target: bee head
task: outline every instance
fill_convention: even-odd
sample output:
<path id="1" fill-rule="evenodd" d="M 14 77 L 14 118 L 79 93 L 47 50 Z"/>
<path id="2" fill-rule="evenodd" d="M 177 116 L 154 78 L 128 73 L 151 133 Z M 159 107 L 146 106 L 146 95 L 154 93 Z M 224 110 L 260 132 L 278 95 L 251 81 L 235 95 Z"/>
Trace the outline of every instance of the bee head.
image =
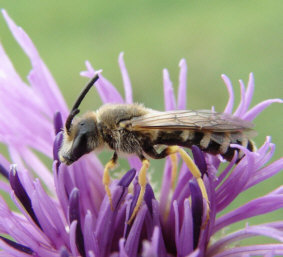
<path id="1" fill-rule="evenodd" d="M 74 120 L 74 118 L 79 112 L 78 108 L 85 96 L 93 85 L 98 79 L 98 74 L 96 74 L 94 78 L 88 83 L 79 96 L 76 101 L 69 115 L 66 120 L 64 134 L 63 142 L 60 149 L 59 153 L 60 161 L 69 165 L 73 163 L 73 162 L 77 160 L 83 155 L 90 152 L 96 148 L 99 144 L 99 132 L 97 128 L 97 124 L 96 117 L 94 113 L 87 113 L 81 119 Z"/>
<path id="2" fill-rule="evenodd" d="M 98 129 L 97 124 L 95 113 L 91 112 L 86 114 L 81 118 L 75 120 L 68 132 L 65 128 L 63 142 L 59 154 L 61 162 L 65 163 L 65 164 L 69 165 L 78 160 L 82 156 L 92 151 L 101 145 L 101 138 L 100 133 Z"/>

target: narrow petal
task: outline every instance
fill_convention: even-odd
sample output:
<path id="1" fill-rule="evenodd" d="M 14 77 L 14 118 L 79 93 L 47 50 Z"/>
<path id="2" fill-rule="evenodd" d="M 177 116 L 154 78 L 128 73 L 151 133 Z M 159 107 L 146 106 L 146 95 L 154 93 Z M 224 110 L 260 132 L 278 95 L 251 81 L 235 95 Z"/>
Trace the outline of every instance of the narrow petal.
<path id="1" fill-rule="evenodd" d="M 266 100 L 258 104 L 248 111 L 243 117 L 243 119 L 250 121 L 254 120 L 258 114 L 259 114 L 266 108 L 273 103 L 283 103 L 283 100 L 281 99 L 268 99 L 270 100 Z"/>
<path id="2" fill-rule="evenodd" d="M 273 176 L 279 172 L 283 170 L 283 158 L 280 159 L 261 169 L 257 171 L 253 177 L 249 180 L 245 187 L 245 190 L 267 179 Z"/>
<path id="3" fill-rule="evenodd" d="M 257 216 L 274 211 L 278 209 L 283 208 L 283 195 L 268 195 L 256 199 L 251 201 L 244 205 L 230 212 L 223 215 L 216 220 L 214 230 L 213 228 L 213 233 L 224 227 L 228 226 L 233 223 L 252 217 Z"/>
<path id="4" fill-rule="evenodd" d="M 193 226 L 193 243 L 194 249 L 196 249 L 199 241 L 199 237 L 201 229 L 202 220 L 203 214 L 203 203 L 202 194 L 200 189 L 194 179 L 189 183 L 190 185 L 191 194 L 192 200 L 192 205 L 191 210 L 192 208 Z"/>
<path id="5" fill-rule="evenodd" d="M 154 193 L 152 188 L 149 183 L 148 185 L 147 183 L 144 197 L 144 200 L 146 204 L 151 215 L 153 215 L 153 213 L 152 200 L 155 199 Z"/>
<path id="6" fill-rule="evenodd" d="M 102 256 L 108 255 L 110 251 L 109 246 L 111 244 L 113 237 L 113 229 L 117 215 L 119 209 L 125 196 L 127 187 L 124 187 L 116 184 L 116 185 L 112 183 L 111 187 L 112 199 L 112 203 L 115 210 L 111 210 L 108 196 L 106 195 L 100 207 L 99 213 L 96 224 L 95 231 L 95 238 L 97 239 L 99 247 L 99 251 Z M 128 185 L 129 181 L 126 177 L 133 177 L 133 170 L 131 170 L 127 173 L 126 173 L 120 181 L 124 185 Z"/>
<path id="7" fill-rule="evenodd" d="M 135 219 L 128 236 L 125 245 L 125 249 L 128 255 L 132 257 L 138 256 L 137 255 L 138 249 L 142 228 L 147 210 L 146 206 L 143 206 L 139 211 Z"/>
<path id="8" fill-rule="evenodd" d="M 99 77 L 99 79 L 95 85 L 95 87 L 97 90 L 99 94 L 101 99 L 102 99 L 103 103 L 124 103 L 124 101 L 120 94 L 114 86 L 106 79 L 100 74 Z M 89 61 L 86 62 L 87 71 L 81 72 L 81 75 L 84 76 L 91 78 L 93 78 L 95 71 Z"/>
<path id="9" fill-rule="evenodd" d="M 29 75 L 29 80 L 31 84 L 37 91 L 39 96 L 41 97 L 42 101 L 46 103 L 46 108 L 50 110 L 50 116 L 57 111 L 61 111 L 65 116 L 67 113 L 67 107 L 59 90 L 53 78 L 45 65 L 41 59 L 35 47 L 30 39 L 23 29 L 17 26 L 11 18 L 10 18 L 5 10 L 2 10 L 3 15 L 13 35 L 22 48 L 28 56 L 30 58 L 33 68 Z"/>
<path id="10" fill-rule="evenodd" d="M 80 214 L 79 195 L 79 190 L 76 188 L 74 188 L 71 193 L 69 201 L 69 220 L 71 225 L 74 222 L 72 221 L 77 221 L 76 228 L 76 236 L 75 234 L 76 245 L 78 250 L 82 256 L 85 256 L 85 254 L 84 239 L 81 226 Z"/>
<path id="11" fill-rule="evenodd" d="M 80 254 L 77 247 L 77 222 L 79 221 L 75 220 L 71 223 L 70 228 L 70 242 L 72 254 L 72 256 L 80 256 Z"/>
<path id="12" fill-rule="evenodd" d="M 129 104 L 133 103 L 132 90 L 132 88 L 130 80 L 126 66 L 124 60 L 124 54 L 122 51 L 119 56 L 119 63 L 120 69 L 122 76 L 124 88 L 125 94 L 125 101 L 128 105 Z"/>
<path id="13" fill-rule="evenodd" d="M 272 238 L 280 242 L 283 242 L 283 233 L 280 231 L 276 229 L 270 227 L 258 225 L 259 226 L 252 226 L 250 227 L 248 226 L 245 228 L 230 234 L 223 237 L 215 243 L 210 246 L 209 248 L 208 255 L 212 256 L 218 252 L 222 249 L 227 248 L 228 245 L 233 244 L 236 242 L 252 237 L 259 236 L 263 236 L 267 237 Z"/>
<path id="14" fill-rule="evenodd" d="M 177 249 L 179 257 L 180 256 L 186 256 L 192 252 L 194 248 L 194 243 L 193 234 L 194 236 L 193 227 L 196 225 L 193 222 L 192 211 L 190 207 L 189 201 L 187 198 L 184 203 L 184 214 L 183 223 L 180 232 L 180 236 L 179 238 L 180 242 L 178 243 L 179 247 L 179 249 Z"/>
<path id="15" fill-rule="evenodd" d="M 224 113 L 228 113 L 231 114 L 233 109 L 234 101 L 234 95 L 233 88 L 232 84 L 230 80 L 227 76 L 223 74 L 222 76 L 221 76 L 225 84 L 229 94 L 229 98 L 228 102 L 224 111 Z"/>
<path id="16" fill-rule="evenodd" d="M 30 254 L 28 255 L 33 255 L 33 250 L 28 247 L 17 243 L 13 241 L 2 236 L 0 236 L 0 240 L 4 241 L 7 244 L 17 250 L 23 253 Z"/>
<path id="17" fill-rule="evenodd" d="M 60 162 L 58 153 L 59 153 L 60 148 L 62 144 L 63 138 L 63 133 L 61 130 L 58 134 L 57 132 L 53 145 L 53 159 L 59 162 Z"/>
<path id="18" fill-rule="evenodd" d="M 179 80 L 178 98 L 178 109 L 181 110 L 186 110 L 186 106 L 187 88 L 187 67 L 186 60 L 182 58 L 179 64 L 180 69 Z"/>
<path id="19" fill-rule="evenodd" d="M 56 112 L 54 115 L 53 121 L 54 125 L 54 131 L 55 135 L 56 135 L 63 130 L 63 125 L 62 116 L 60 112 Z"/>
<path id="20" fill-rule="evenodd" d="M 245 111 L 244 107 L 245 109 L 245 99 L 246 101 L 245 97 L 246 93 L 245 92 L 245 88 L 244 84 L 242 80 L 239 80 L 241 91 L 241 99 L 239 104 L 236 110 L 233 115 L 239 117 L 243 116 L 243 114 L 248 110 L 246 109 Z"/>
<path id="21" fill-rule="evenodd" d="M 68 252 L 66 249 L 67 248 L 62 248 L 60 251 L 60 257 L 70 257 L 69 253 Z"/>
<path id="22" fill-rule="evenodd" d="M 175 99 L 174 92 L 171 80 L 170 79 L 169 74 L 167 69 L 164 69 L 163 72 L 163 78 L 164 90 L 164 94 L 165 110 L 167 111 L 171 110 L 175 110 L 176 108 L 176 103 Z"/>
<path id="23" fill-rule="evenodd" d="M 252 100 L 252 99 L 254 92 L 254 78 L 253 73 L 250 73 L 249 75 L 249 79 L 246 93 L 245 98 L 245 103 L 244 108 L 243 108 L 245 112 L 247 111 L 249 107 Z"/>
<path id="24" fill-rule="evenodd" d="M 250 256 L 263 256 L 269 253 L 270 253 L 274 254 L 271 256 L 283 256 L 283 245 L 281 244 L 267 244 L 263 245 L 256 245 L 248 246 L 236 247 L 228 249 L 224 251 L 213 256 L 214 257 L 225 257 L 242 256 L 247 253 Z"/>
<path id="25" fill-rule="evenodd" d="M 85 250 L 87 254 L 89 251 L 93 251 L 94 252 L 96 256 L 100 256 L 99 250 L 97 245 L 95 241 L 94 232 L 94 228 L 93 219 L 92 215 L 90 211 L 88 211 L 85 218 L 84 229 L 84 240 Z"/>
<path id="26" fill-rule="evenodd" d="M 160 242 L 161 232 L 159 227 L 154 227 L 153 236 L 152 234 L 151 242 L 145 241 L 143 243 L 143 247 L 142 256 L 145 257 L 154 256 L 159 257 L 166 256 L 166 250 L 163 245 L 160 245 Z"/>
<path id="27" fill-rule="evenodd" d="M 35 223 L 37 224 L 40 229 L 41 227 L 36 216 L 32 207 L 31 200 L 22 184 L 18 176 L 15 165 L 12 165 L 12 168 L 10 172 L 9 178 L 11 186 L 15 193 L 15 194 L 26 210 Z"/>
<path id="28" fill-rule="evenodd" d="M 203 152 L 196 146 L 194 144 L 192 147 L 192 152 L 194 157 L 194 161 L 197 166 L 201 172 L 202 174 L 202 176 L 207 173 L 207 166 L 204 156 Z"/>
<path id="29" fill-rule="evenodd" d="M 9 179 L 9 172 L 1 163 L 0 165 L 0 171 L 1 175 L 5 177 L 7 179 Z"/>

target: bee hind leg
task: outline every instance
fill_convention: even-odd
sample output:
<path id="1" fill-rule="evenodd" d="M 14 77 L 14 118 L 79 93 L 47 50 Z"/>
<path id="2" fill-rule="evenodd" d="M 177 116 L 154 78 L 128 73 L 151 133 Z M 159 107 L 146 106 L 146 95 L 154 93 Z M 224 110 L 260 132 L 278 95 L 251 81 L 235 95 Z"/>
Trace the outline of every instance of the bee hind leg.
<path id="1" fill-rule="evenodd" d="M 109 187 L 111 180 L 110 176 L 109 171 L 114 168 L 117 163 L 118 156 L 116 152 L 115 151 L 111 159 L 105 166 L 103 176 L 103 185 L 104 185 L 107 196 L 108 196 L 111 208 L 113 211 L 112 197 L 111 192 Z"/>
<path id="2" fill-rule="evenodd" d="M 206 221 L 210 220 L 209 219 L 209 215 L 210 209 L 209 201 L 206 189 L 200 171 L 194 162 L 184 149 L 180 148 L 182 147 L 174 146 L 169 146 L 169 147 L 165 149 L 167 154 L 170 155 L 174 154 L 179 153 L 181 157 L 186 164 L 192 174 L 195 178 L 196 179 L 201 191 L 203 197 L 206 201 L 207 205 L 207 214 Z"/>
<path id="3" fill-rule="evenodd" d="M 142 158 L 142 166 L 139 172 L 138 178 L 138 182 L 140 186 L 140 191 L 136 205 L 130 218 L 128 221 L 128 224 L 131 224 L 137 213 L 141 205 L 144 198 L 145 191 L 147 182 L 146 177 L 146 173 L 149 167 L 149 161 L 143 157 Z"/>
<path id="4" fill-rule="evenodd" d="M 161 159 L 167 157 L 165 156 L 169 156 L 171 160 L 171 189 L 174 190 L 176 182 L 177 176 L 178 166 L 178 162 L 177 153 L 172 153 L 174 152 L 170 150 L 171 148 L 172 147 L 167 147 L 160 152 L 159 153 L 155 150 L 156 149 L 152 146 L 142 150 L 146 151 L 144 152 L 154 159 Z"/>

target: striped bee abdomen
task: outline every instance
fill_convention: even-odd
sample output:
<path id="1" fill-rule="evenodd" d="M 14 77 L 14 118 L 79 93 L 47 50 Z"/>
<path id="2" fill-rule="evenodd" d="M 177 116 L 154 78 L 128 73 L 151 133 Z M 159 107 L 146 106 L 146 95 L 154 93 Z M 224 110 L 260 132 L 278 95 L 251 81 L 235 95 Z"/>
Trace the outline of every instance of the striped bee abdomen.
<path id="1" fill-rule="evenodd" d="M 243 152 L 236 148 L 231 147 L 230 144 L 236 144 L 241 145 L 245 147 L 251 151 L 254 151 L 254 145 L 252 141 L 248 139 L 242 132 L 235 132 L 231 133 L 203 131 L 194 131 L 190 130 L 178 131 L 164 131 L 159 131 L 156 139 L 154 143 L 157 144 L 172 145 L 176 145 L 190 148 L 194 145 L 198 146 L 202 151 L 215 155 L 220 154 L 225 160 L 231 161 L 236 150 L 238 153 L 238 159 L 237 161 L 241 160 L 244 155 Z"/>

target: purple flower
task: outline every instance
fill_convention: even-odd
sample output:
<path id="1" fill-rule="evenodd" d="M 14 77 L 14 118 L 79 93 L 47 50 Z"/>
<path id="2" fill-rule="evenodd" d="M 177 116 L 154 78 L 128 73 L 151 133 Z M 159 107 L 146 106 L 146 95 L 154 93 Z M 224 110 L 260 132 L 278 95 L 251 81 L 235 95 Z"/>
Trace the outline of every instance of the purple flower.
<path id="1" fill-rule="evenodd" d="M 3 178 L 0 182 L 0 188 L 4 195 L 0 197 L 0 256 L 36 256 L 49 257 L 86 256 L 90 257 L 123 256 L 243 256 L 261 255 L 268 256 L 283 255 L 283 220 L 254 225 L 248 225 L 237 231 L 226 233 L 225 229 L 232 224 L 254 216 L 263 215 L 283 207 L 283 186 L 279 187 L 268 194 L 252 200 L 231 211 L 222 212 L 236 199 L 239 194 L 278 173 L 283 168 L 283 158 L 270 163 L 275 147 L 269 136 L 257 152 L 251 152 L 237 145 L 233 146 L 241 149 L 246 156 L 237 164 L 237 156 L 229 163 L 219 166 L 223 161 L 220 157 L 203 154 L 197 147 L 193 147 L 192 151 L 196 164 L 202 173 L 210 203 L 210 220 L 205 220 L 207 212 L 205 203 L 198 185 L 185 165 L 181 163 L 176 188 L 171 190 L 171 161 L 166 161 L 159 199 L 148 182 L 144 202 L 132 224 L 127 223 L 139 194 L 139 188 L 136 178 L 136 171 L 140 166 L 140 162 L 135 158 L 129 158 L 131 168 L 120 180 L 113 180 L 111 187 L 113 202 L 113 211 L 105 194 L 102 182 L 103 166 L 94 154 L 87 155 L 69 167 L 59 163 L 58 152 L 62 139 L 62 125 L 68 114 L 66 104 L 55 82 L 26 33 L 14 24 L 5 11 L 2 12 L 12 33 L 31 61 L 32 69 L 28 76 L 28 85 L 18 75 L 1 45 L 0 52 L 0 141 L 6 145 L 9 152 L 10 162 L 0 155 L 0 172 Z M 119 62 L 125 89 L 125 100 L 108 80 L 101 75 L 96 87 L 103 103 L 133 103 L 131 84 L 123 59 L 123 54 L 119 54 Z M 186 108 L 186 80 L 187 68 L 185 60 L 181 60 L 178 99 L 175 99 L 168 71 L 164 69 L 164 93 L 166 110 Z M 253 75 L 251 73 L 247 88 L 241 80 L 241 101 L 234 114 L 246 120 L 252 120 L 271 103 L 283 101 L 279 99 L 267 100 L 249 109 L 254 89 Z M 256 235 L 274 239 L 272 244 L 254 244 L 240 247 L 237 242 Z M 229 91 L 229 100 L 224 112 L 232 113 L 234 101 L 232 84 L 224 74 L 223 79 Z M 86 62 L 87 70 L 81 73 L 85 76 L 92 77 L 95 72 L 90 63 Z M 10 196 L 15 206 L 9 207 L 4 199 L 5 192 Z M 52 166 L 41 161 L 39 154 L 53 161 Z M 222 236 L 215 236 L 218 231 L 223 231 Z M 133 187 L 129 190 L 131 183 Z"/>

